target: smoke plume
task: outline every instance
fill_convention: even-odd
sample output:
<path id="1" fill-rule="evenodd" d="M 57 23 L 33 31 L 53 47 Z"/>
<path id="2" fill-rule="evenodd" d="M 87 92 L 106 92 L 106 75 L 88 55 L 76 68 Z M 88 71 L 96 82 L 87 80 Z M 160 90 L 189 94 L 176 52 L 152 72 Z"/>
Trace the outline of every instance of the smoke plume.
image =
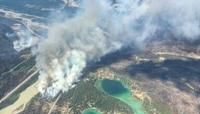
<path id="1" fill-rule="evenodd" d="M 10 33 L 8 32 L 4 34 L 9 38 L 17 37 L 18 39 L 13 42 L 13 48 L 17 51 L 19 52 L 27 48 L 29 48 L 36 44 L 40 37 L 41 38 L 43 37 L 33 31 L 33 28 L 42 29 L 44 30 L 48 28 L 42 23 L 32 21 L 34 20 L 41 19 L 40 17 L 27 14 L 11 11 L 7 9 L 0 9 L 0 13 L 4 16 L 3 17 L 10 19 L 8 20 L 17 20 L 16 23 L 12 23 L 6 22 L 12 29 L 14 32 L 15 33 Z"/>
<path id="2" fill-rule="evenodd" d="M 39 90 L 45 95 L 54 97 L 61 91 L 65 92 L 74 86 L 74 82 L 78 81 L 84 68 L 89 61 L 94 61 L 98 60 L 103 56 L 109 53 L 117 50 L 125 46 L 135 44 L 142 47 L 146 40 L 154 36 L 159 31 L 169 31 L 178 38 L 185 38 L 193 40 L 199 38 L 200 34 L 200 6 L 199 8 L 200 1 L 196 0 L 112 0 L 83 0 L 79 5 L 79 10 L 77 14 L 71 18 L 68 18 L 64 21 L 53 23 L 48 32 L 48 38 L 41 40 L 36 51 L 36 63 L 39 70 L 41 83 L 40 82 Z"/>

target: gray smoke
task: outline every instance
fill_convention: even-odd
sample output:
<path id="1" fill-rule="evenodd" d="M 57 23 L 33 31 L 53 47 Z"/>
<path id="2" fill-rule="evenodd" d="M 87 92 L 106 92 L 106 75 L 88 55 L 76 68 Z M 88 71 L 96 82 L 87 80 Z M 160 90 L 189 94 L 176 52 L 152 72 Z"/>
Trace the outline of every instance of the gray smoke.
<path id="1" fill-rule="evenodd" d="M 36 57 L 37 67 L 40 72 L 40 79 L 41 81 L 39 89 L 43 94 L 54 97 L 56 95 L 61 91 L 66 91 L 73 87 L 73 83 L 77 81 L 81 75 L 82 70 L 84 69 L 88 61 L 94 61 L 98 60 L 103 56 L 109 53 L 117 50 L 124 46 L 136 44 L 141 47 L 147 39 L 152 37 L 157 31 L 169 31 L 176 36 L 182 38 L 182 37 L 194 40 L 200 37 L 200 13 L 199 0 L 128 0 L 116 0 L 112 2 L 108 0 L 83 0 L 83 3 L 79 3 L 80 11 L 75 16 L 64 21 L 53 23 L 49 30 L 48 38 L 41 40 L 36 51 Z"/>

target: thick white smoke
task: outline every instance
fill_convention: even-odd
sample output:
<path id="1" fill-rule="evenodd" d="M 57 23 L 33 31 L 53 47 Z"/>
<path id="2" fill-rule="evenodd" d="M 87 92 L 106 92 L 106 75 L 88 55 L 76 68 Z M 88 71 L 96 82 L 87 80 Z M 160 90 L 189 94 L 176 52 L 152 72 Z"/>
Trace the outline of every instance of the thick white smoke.
<path id="1" fill-rule="evenodd" d="M 72 7 L 78 7 L 78 4 L 73 0 L 62 0 L 65 4 L 66 5 Z"/>
<path id="2" fill-rule="evenodd" d="M 38 46 L 37 65 L 40 70 L 40 77 L 42 81 L 39 89 L 42 93 L 46 93 L 47 95 L 54 96 L 60 91 L 66 91 L 71 88 L 74 82 L 78 80 L 78 79 L 81 74 L 81 72 L 86 65 L 87 61 L 100 59 L 99 58 L 102 56 L 121 47 L 121 42 L 122 38 L 117 37 L 117 34 L 113 32 L 112 35 L 103 29 L 102 22 L 104 22 L 108 19 L 101 18 L 105 16 L 106 12 L 110 10 L 108 6 L 103 2 L 92 0 L 84 3 L 84 11 L 75 17 L 71 19 L 66 20 L 65 22 L 59 23 L 54 24 L 52 28 L 49 31 L 48 38 L 41 42 Z M 116 37 L 113 37 L 114 34 Z"/>
<path id="3" fill-rule="evenodd" d="M 38 45 L 36 56 L 37 67 L 40 71 L 40 79 L 41 81 L 39 90 L 44 94 L 52 97 L 56 95 L 61 91 L 66 91 L 73 86 L 74 82 L 78 81 L 82 71 L 85 67 L 88 61 L 94 61 L 109 53 L 117 50 L 126 45 L 138 44 L 140 47 L 145 42 L 147 38 L 151 38 L 157 31 L 169 31 L 176 36 L 196 40 L 200 35 L 200 6 L 199 8 L 200 1 L 196 0 L 125 0 L 115 0 L 115 2 L 107 0 L 84 0 L 82 4 L 80 4 L 80 11 L 73 18 L 69 18 L 61 22 L 55 23 L 49 28 L 48 38 L 42 40 Z"/>

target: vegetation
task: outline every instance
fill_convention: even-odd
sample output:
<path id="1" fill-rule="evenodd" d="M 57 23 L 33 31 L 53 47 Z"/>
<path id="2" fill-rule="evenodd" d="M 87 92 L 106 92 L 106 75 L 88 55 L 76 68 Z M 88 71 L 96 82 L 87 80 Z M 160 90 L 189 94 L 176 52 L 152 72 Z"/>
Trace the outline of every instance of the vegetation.
<path id="1" fill-rule="evenodd" d="M 72 114 L 81 114 L 82 111 L 88 108 L 95 107 L 105 114 L 111 114 L 115 112 L 118 112 L 124 114 L 131 114 L 132 112 L 131 108 L 126 104 L 98 90 L 94 85 L 94 84 L 96 81 L 96 79 L 92 79 L 94 80 L 82 81 L 73 89 L 66 93 L 65 94 L 60 102 L 64 101 L 65 100 L 69 102 L 70 104 Z M 57 104 L 61 104 L 63 103 L 59 103 Z"/>
<path id="2" fill-rule="evenodd" d="M 36 75 L 34 76 L 26 83 L 20 88 L 12 95 L 10 97 L 0 104 L 0 109 L 4 108 L 14 103 L 19 97 L 21 92 L 24 91 L 24 90 L 35 82 L 36 82 L 38 78 L 38 74 L 34 74 Z"/>
<path id="3" fill-rule="evenodd" d="M 6 72 L 7 73 L 2 73 L 0 77 L 0 98 L 1 98 L 7 94 L 5 93 L 8 93 L 10 91 L 19 84 L 25 79 L 28 77 L 26 76 L 28 76 L 34 72 L 33 65 L 34 67 L 35 63 L 34 58 L 32 58 L 28 59 L 25 63 L 24 61 L 23 64 L 21 64 L 15 68 L 10 71 Z"/>

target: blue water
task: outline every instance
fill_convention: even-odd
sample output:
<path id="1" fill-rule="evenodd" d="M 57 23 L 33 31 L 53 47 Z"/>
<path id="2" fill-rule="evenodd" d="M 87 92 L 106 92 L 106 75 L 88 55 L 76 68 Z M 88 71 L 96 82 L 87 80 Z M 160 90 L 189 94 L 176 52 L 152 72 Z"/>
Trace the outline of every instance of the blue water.
<path id="1" fill-rule="evenodd" d="M 100 114 L 102 113 L 98 112 L 96 108 L 90 108 L 85 110 L 84 110 L 82 114 Z"/>
<path id="2" fill-rule="evenodd" d="M 137 99 L 136 98 L 132 96 L 132 94 L 128 88 L 126 88 L 126 87 L 121 81 L 115 80 L 104 79 L 102 80 L 97 80 L 96 84 L 95 84 L 97 88 L 120 100 L 124 102 L 125 103 L 130 106 L 130 107 L 134 113 L 135 114 L 147 114 L 143 106 L 142 102 Z"/>
<path id="3" fill-rule="evenodd" d="M 103 81 L 102 79 L 101 85 L 105 92 L 109 93 L 111 95 L 117 95 L 122 94 L 128 92 L 128 89 L 123 86 L 121 82 L 116 80 L 112 80 L 104 79 Z"/>

